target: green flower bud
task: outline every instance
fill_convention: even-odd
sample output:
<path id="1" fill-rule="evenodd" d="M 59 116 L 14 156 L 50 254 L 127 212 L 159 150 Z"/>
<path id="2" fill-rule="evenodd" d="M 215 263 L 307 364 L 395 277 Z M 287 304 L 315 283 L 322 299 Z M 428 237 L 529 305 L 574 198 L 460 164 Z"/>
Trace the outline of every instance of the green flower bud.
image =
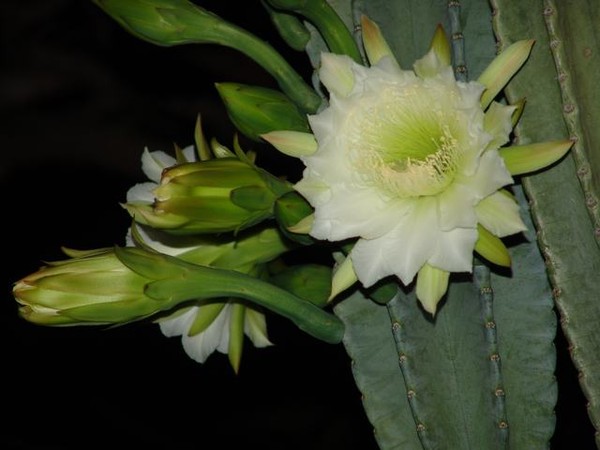
<path id="1" fill-rule="evenodd" d="M 186 0 L 95 0 L 93 1 L 128 31 L 137 37 L 158 45 L 176 45 L 191 42 L 215 42 L 222 38 L 222 32 L 219 27 L 224 21 L 214 14 Z"/>
<path id="2" fill-rule="evenodd" d="M 125 204 L 126 208 L 137 222 L 175 234 L 215 233 L 240 230 L 251 226 L 273 216 L 273 204 L 279 196 L 292 190 L 291 186 L 257 167 L 236 158 L 227 157 L 198 162 L 180 164 L 167 169 L 163 172 L 159 186 L 153 191 L 156 200 L 152 205 L 135 203 Z"/>
<path id="3" fill-rule="evenodd" d="M 234 125 L 246 136 L 256 141 L 262 141 L 260 135 L 276 130 L 289 130 L 307 132 L 309 131 L 307 116 L 299 110 L 291 100 L 281 92 L 271 89 L 234 83 L 217 83 L 216 87 L 227 109 L 230 118 Z"/>
<path id="4" fill-rule="evenodd" d="M 145 286 L 154 280 L 131 269 L 120 260 L 113 249 L 101 249 L 85 252 L 66 252 L 74 258 L 62 261 L 53 262 L 14 284 L 13 294 L 20 305 L 19 314 L 28 321 L 43 325 L 72 325 L 122 323 L 148 316 L 162 309 L 164 303 L 145 294 Z M 166 260 L 153 258 L 152 266 L 157 280 L 173 273 L 173 269 Z"/>

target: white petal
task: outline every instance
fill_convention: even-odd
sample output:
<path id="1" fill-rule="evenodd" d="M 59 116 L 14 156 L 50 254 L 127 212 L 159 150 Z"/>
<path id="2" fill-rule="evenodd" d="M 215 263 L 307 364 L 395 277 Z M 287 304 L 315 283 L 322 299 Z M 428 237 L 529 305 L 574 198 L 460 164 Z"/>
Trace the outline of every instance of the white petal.
<path id="1" fill-rule="evenodd" d="M 475 206 L 480 200 L 478 193 L 473 191 L 469 186 L 458 183 L 454 183 L 438 196 L 439 219 L 440 229 L 444 231 L 449 231 L 458 227 L 462 227 L 475 228 L 477 223 L 477 217 L 475 213 Z"/>
<path id="2" fill-rule="evenodd" d="M 153 190 L 157 188 L 158 184 L 151 182 L 147 182 L 141 183 L 135 185 L 129 189 L 126 195 L 126 199 L 128 203 L 139 203 L 150 204 L 154 202 L 155 198 L 153 192 Z"/>
<path id="3" fill-rule="evenodd" d="M 358 279 L 367 287 L 388 275 L 397 275 L 406 286 L 411 282 L 418 271 L 436 250 L 437 237 L 440 232 L 438 228 L 435 198 L 423 198 L 418 201 L 412 211 L 403 218 L 392 231 L 377 239 L 360 239 L 351 252 L 351 256 Z"/>
<path id="4" fill-rule="evenodd" d="M 202 313 L 201 307 L 197 306 L 190 307 L 188 310 L 181 314 L 177 313 L 172 318 L 163 320 L 159 323 L 162 333 L 167 337 L 182 336 L 182 344 L 185 351 L 189 357 L 198 362 L 204 363 L 210 354 L 217 350 L 223 353 L 227 353 L 229 337 L 230 306 L 228 303 L 214 321 L 209 326 L 206 330 L 193 336 L 188 336 L 188 332 L 195 319 L 197 314 Z"/>
<path id="5" fill-rule="evenodd" d="M 168 337 L 179 336 L 187 333 L 196 316 L 198 309 L 197 305 L 196 307 L 191 307 L 184 312 L 177 311 L 173 316 L 173 318 L 165 319 L 159 322 L 160 329 L 163 334 Z"/>
<path id="6" fill-rule="evenodd" d="M 490 195 L 502 187 L 513 183 L 513 180 L 505 165 L 503 160 L 496 150 L 488 150 L 481 156 L 477 170 L 472 176 L 461 178 L 459 182 L 469 185 L 480 200 Z"/>
<path id="7" fill-rule="evenodd" d="M 331 190 L 329 200 L 323 204 L 321 208 L 316 209 L 311 235 L 319 239 L 324 239 L 336 241 L 354 237 L 360 237 L 371 239 L 379 237 L 393 229 L 410 208 L 410 203 L 399 201 L 392 205 L 385 201 L 372 190 L 359 188 L 354 185 L 354 190 L 345 185 L 335 185 Z"/>
<path id="8" fill-rule="evenodd" d="M 484 123 L 484 128 L 486 132 L 492 135 L 492 141 L 488 144 L 488 148 L 498 148 L 505 144 L 509 141 L 509 136 L 512 130 L 512 116 L 517 106 L 506 106 L 496 102 L 492 102 L 485 114 Z"/>
<path id="9" fill-rule="evenodd" d="M 294 185 L 294 188 L 301 194 L 315 207 L 322 205 L 329 201 L 331 197 L 331 190 L 328 184 L 327 184 L 322 180 L 315 176 L 310 176 L 310 169 L 305 169 L 305 174 L 304 178 Z"/>
<path id="10" fill-rule="evenodd" d="M 498 191 L 482 200 L 475 208 L 478 220 L 483 226 L 498 237 L 502 237 L 517 233 L 521 231 L 526 231 L 527 228 L 520 216 L 518 203 L 508 194 Z"/>
<path id="11" fill-rule="evenodd" d="M 143 151 L 142 160 L 142 170 L 150 180 L 159 183 L 163 169 L 171 166 L 175 164 L 176 160 L 172 157 L 161 151 L 157 151 L 149 152 L 147 148 Z"/>
<path id="12" fill-rule="evenodd" d="M 427 54 L 415 62 L 413 66 L 415 72 L 419 77 L 424 78 L 429 78 L 434 77 L 438 75 L 449 68 L 449 66 L 442 63 L 434 49 L 430 49 Z"/>
<path id="13" fill-rule="evenodd" d="M 201 237 L 199 238 L 195 236 L 175 236 L 141 225 L 137 225 L 137 231 L 144 243 L 158 252 L 172 256 L 177 256 L 192 250 L 197 250 L 205 245 Z"/>
<path id="14" fill-rule="evenodd" d="M 457 228 L 450 231 L 441 231 L 437 237 L 435 250 L 428 261 L 431 265 L 443 270 L 450 272 L 472 272 L 472 265 L 473 251 L 478 235 L 476 228 Z"/>
<path id="15" fill-rule="evenodd" d="M 354 74 L 352 68 L 354 63 L 351 58 L 345 55 L 338 55 L 330 53 L 321 53 L 321 67 L 319 70 L 319 77 L 321 81 L 330 93 L 344 97 L 348 95 L 353 89 L 355 82 Z"/>
<path id="16" fill-rule="evenodd" d="M 197 154 L 193 145 L 189 145 L 182 149 L 182 152 L 187 162 L 192 162 L 197 161 Z"/>
<path id="17" fill-rule="evenodd" d="M 206 330 L 191 337 L 187 335 L 187 331 L 182 336 L 182 341 L 183 347 L 189 357 L 196 361 L 201 363 L 205 362 L 209 355 L 216 350 L 222 353 L 227 353 L 229 341 L 230 304 L 227 304 L 217 317 L 209 326 Z"/>

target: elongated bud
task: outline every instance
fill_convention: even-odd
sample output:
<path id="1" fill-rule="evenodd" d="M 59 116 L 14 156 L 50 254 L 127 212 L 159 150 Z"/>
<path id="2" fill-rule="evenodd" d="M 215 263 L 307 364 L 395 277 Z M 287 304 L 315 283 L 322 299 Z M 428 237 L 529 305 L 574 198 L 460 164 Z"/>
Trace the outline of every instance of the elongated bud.
<path id="1" fill-rule="evenodd" d="M 166 260 L 152 257 L 151 271 L 141 274 L 131 269 L 120 260 L 114 249 L 101 249 L 87 252 L 70 253 L 76 256 L 71 259 L 50 263 L 36 272 L 23 278 L 14 285 L 13 293 L 20 306 L 19 312 L 22 317 L 31 322 L 43 325 L 71 325 L 124 323 L 151 315 L 165 308 L 165 303 L 145 294 L 146 285 L 155 280 L 178 274 L 180 270 Z"/>
<path id="2" fill-rule="evenodd" d="M 226 22 L 214 14 L 186 0 L 94 0 L 94 2 L 128 31 L 139 38 L 160 45 L 176 45 L 191 42 L 202 42 L 211 43 L 223 38 L 223 31 L 220 25 Z"/>
<path id="3" fill-rule="evenodd" d="M 137 222 L 175 234 L 213 233 L 231 231 L 238 231 L 258 223 L 272 216 L 274 203 L 278 197 L 292 190 L 289 185 L 257 167 L 235 158 L 225 157 L 204 161 L 177 165 L 167 169 L 163 172 L 159 186 L 153 192 L 156 200 L 151 204 L 127 203 L 125 207 Z"/>
<path id="4" fill-rule="evenodd" d="M 281 92 L 271 89 L 234 83 L 217 83 L 216 87 L 227 109 L 229 117 L 238 130 L 248 137 L 256 141 L 261 141 L 260 135 L 276 130 L 291 130 L 305 132 L 309 131 L 307 116 L 301 112 L 291 100 Z"/>
<path id="5" fill-rule="evenodd" d="M 123 323 L 144 318 L 191 300 L 218 299 L 229 297 L 241 298 L 265 307 L 290 319 L 308 333 L 327 342 L 336 343 L 341 341 L 344 327 L 341 321 L 331 314 L 279 288 L 249 275 L 230 270 L 195 265 L 170 256 L 138 248 L 129 247 L 105 249 L 75 253 L 72 259 L 53 263 L 15 283 L 13 293 L 21 306 L 20 315 L 31 322 L 46 325 L 71 325 Z"/>

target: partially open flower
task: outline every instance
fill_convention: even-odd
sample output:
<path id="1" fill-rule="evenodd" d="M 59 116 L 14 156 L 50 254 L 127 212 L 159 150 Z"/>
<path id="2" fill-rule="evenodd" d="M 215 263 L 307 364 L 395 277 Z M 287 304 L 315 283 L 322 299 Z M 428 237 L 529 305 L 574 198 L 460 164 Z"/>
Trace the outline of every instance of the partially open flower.
<path id="1" fill-rule="evenodd" d="M 241 159 L 225 149 L 229 156 L 200 161 L 182 162 L 178 163 L 172 158 L 162 152 L 143 152 L 143 169 L 154 183 L 143 183 L 135 186 L 128 193 L 128 201 L 125 207 L 138 223 L 144 224 L 176 234 L 190 234 L 238 231 L 256 224 L 272 216 L 275 200 L 281 195 L 292 190 L 289 184 L 278 179 L 246 160 Z"/>
<path id="2" fill-rule="evenodd" d="M 315 208 L 310 234 L 315 238 L 333 241 L 358 238 L 349 256 L 357 279 L 367 287 L 390 275 L 396 276 L 407 286 L 418 273 L 417 295 L 426 310 L 433 314 L 439 301 L 446 291 L 450 272 L 471 272 L 474 249 L 496 264 L 511 265 L 508 253 L 499 238 L 525 230 L 517 202 L 501 188 L 512 183 L 511 170 L 518 163 L 505 161 L 499 148 L 508 142 L 516 107 L 493 102 L 493 98 L 525 61 L 532 47 L 533 41 L 519 41 L 497 58 L 476 82 L 462 82 L 455 79 L 450 62 L 449 44 L 443 32 L 436 32 L 429 52 L 414 64 L 414 70 L 401 70 L 375 24 L 363 17 L 363 39 L 371 67 L 359 65 L 346 56 L 324 53 L 321 58 L 320 79 L 330 93 L 329 107 L 309 118 L 314 137 L 286 132 L 270 132 L 263 137 L 286 153 L 295 152 L 306 165 L 303 178 L 294 186 Z M 520 162 L 528 160 L 527 170 L 537 170 L 562 156 L 572 144 L 568 140 L 548 144 L 549 158 L 526 158 L 532 155 L 531 146 L 522 146 L 514 157 Z"/>

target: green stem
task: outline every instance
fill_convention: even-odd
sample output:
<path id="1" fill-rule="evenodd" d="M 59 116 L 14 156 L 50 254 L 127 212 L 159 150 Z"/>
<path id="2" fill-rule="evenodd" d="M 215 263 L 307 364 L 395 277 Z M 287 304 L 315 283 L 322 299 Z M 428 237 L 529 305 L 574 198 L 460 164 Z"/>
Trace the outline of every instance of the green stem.
<path id="1" fill-rule="evenodd" d="M 215 44 L 236 49 L 252 59 L 276 79 L 282 91 L 304 111 L 310 113 L 316 112 L 322 101 L 319 96 L 272 46 L 249 32 L 186 0 L 93 0 L 96 4 L 127 30 L 139 38 L 157 45 L 170 46 L 193 43 Z"/>
<path id="2" fill-rule="evenodd" d="M 453 65 L 456 79 L 460 81 L 467 81 L 468 77 L 468 72 L 465 57 L 464 42 L 464 38 L 460 21 L 460 11 L 461 5 L 459 0 L 450 0 L 448 3 L 448 10 L 450 21 L 450 26 L 453 61 Z"/>
<path id="3" fill-rule="evenodd" d="M 322 100 L 314 90 L 306 84 L 300 76 L 272 46 L 246 31 L 231 24 L 224 22 L 218 25 L 226 38 L 217 40 L 214 43 L 233 48 L 243 53 L 260 65 L 277 80 L 279 86 L 282 90 L 299 108 L 308 113 L 315 113 L 321 104 Z"/>
<path id="4" fill-rule="evenodd" d="M 360 52 L 350 31 L 336 12 L 325 0 L 268 0 L 273 7 L 291 11 L 303 16 L 316 27 L 332 53 L 340 54 L 349 56 L 356 62 L 360 64 L 362 60 Z"/>
<path id="5" fill-rule="evenodd" d="M 321 309 L 313 304 L 271 284 L 248 275 L 233 271 L 190 264 L 186 264 L 188 269 L 183 276 L 170 278 L 149 283 L 146 288 L 146 294 L 152 298 L 166 299 L 164 309 L 170 309 L 187 300 L 196 300 L 225 297 L 241 298 L 266 308 L 292 321 L 301 329 L 314 337 L 329 343 L 340 343 L 343 336 L 344 330 L 343 323 L 335 316 Z M 183 265 L 180 260 L 178 264 Z"/>

